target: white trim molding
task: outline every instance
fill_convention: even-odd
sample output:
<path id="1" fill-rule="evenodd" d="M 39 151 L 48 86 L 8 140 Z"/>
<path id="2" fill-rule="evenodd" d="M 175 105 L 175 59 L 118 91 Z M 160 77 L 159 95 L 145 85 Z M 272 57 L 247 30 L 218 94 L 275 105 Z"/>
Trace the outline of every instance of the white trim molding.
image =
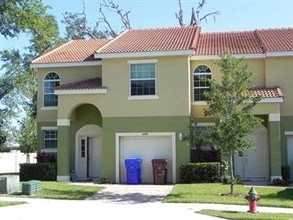
<path id="1" fill-rule="evenodd" d="M 267 52 L 266 55 L 268 57 L 282 57 L 289 56 L 293 56 L 293 51 L 279 51 L 275 52 Z"/>
<path id="2" fill-rule="evenodd" d="M 275 179 L 283 179 L 282 176 L 270 176 L 270 180 L 271 182 Z"/>
<path id="3" fill-rule="evenodd" d="M 131 133 L 116 133 L 115 136 L 115 152 L 116 172 L 116 183 L 120 183 L 120 146 L 121 142 L 120 138 L 123 137 L 136 137 L 155 136 L 167 136 L 171 138 L 172 140 L 172 147 L 171 145 L 172 151 L 172 183 L 176 184 L 176 133 L 174 132 L 147 132 L 137 133 L 133 133 L 129 132 Z"/>
<path id="4" fill-rule="evenodd" d="M 283 101 L 284 101 L 282 97 L 278 97 L 276 98 L 262 98 L 259 103 L 283 103 Z"/>
<path id="5" fill-rule="evenodd" d="M 273 113 L 269 114 L 269 122 L 273 122 L 273 121 L 277 122 L 280 121 L 280 113 Z"/>
<path id="6" fill-rule="evenodd" d="M 33 63 L 29 66 L 32 68 L 44 68 L 61 67 L 76 67 L 93 66 L 100 66 L 102 65 L 102 61 L 90 61 L 88 62 L 82 61 L 80 62 L 74 62 L 56 63 Z"/>
<path id="7" fill-rule="evenodd" d="M 267 57 L 264 55 L 266 54 L 232 54 L 233 57 L 240 59 L 240 58 L 251 59 L 258 59 Z M 218 60 L 220 59 L 220 55 L 193 55 L 191 58 L 191 60 Z"/>
<path id="8" fill-rule="evenodd" d="M 107 53 L 101 54 L 97 53 L 95 54 L 95 58 L 119 58 L 144 57 L 164 56 L 178 56 L 182 55 L 182 56 L 186 55 L 187 56 L 192 55 L 194 54 L 194 50 L 177 50 L 175 51 L 155 51 L 139 52 L 135 52 L 117 53 Z"/>
<path id="9" fill-rule="evenodd" d="M 286 131 L 284 132 L 285 136 L 292 136 L 293 135 L 293 131 Z"/>
<path id="10" fill-rule="evenodd" d="M 158 59 L 144 59 L 140 60 L 128 60 L 127 63 L 130 64 L 138 64 L 153 63 L 158 63 Z"/>
<path id="11" fill-rule="evenodd" d="M 202 122 L 198 123 L 195 123 L 195 126 L 198 127 L 208 127 L 215 126 L 215 123 L 213 122 Z"/>
<path id="12" fill-rule="evenodd" d="M 293 51 L 280 51 L 278 52 L 267 52 L 264 54 L 261 53 L 257 54 L 232 54 L 232 56 L 238 59 L 242 58 L 247 59 L 260 59 L 268 57 L 289 57 L 293 56 Z M 220 54 L 216 55 L 195 55 L 191 56 L 191 60 L 219 60 L 220 58 Z"/>
<path id="13" fill-rule="evenodd" d="M 58 119 L 57 122 L 57 126 L 70 126 L 70 120 L 68 119 Z"/>
<path id="14" fill-rule="evenodd" d="M 57 181 L 60 182 L 70 182 L 70 176 L 68 175 L 57 175 Z"/>
<path id="15" fill-rule="evenodd" d="M 157 95 L 143 95 L 139 96 L 141 95 L 137 95 L 135 96 L 128 96 L 127 99 L 130 100 L 152 100 L 159 99 L 159 96 Z"/>
<path id="16" fill-rule="evenodd" d="M 207 105 L 208 104 L 207 101 L 194 101 L 193 100 L 192 105 Z"/>
<path id="17" fill-rule="evenodd" d="M 57 153 L 57 148 L 45 148 L 41 149 L 41 152 L 50 153 Z"/>
<path id="18" fill-rule="evenodd" d="M 49 110 L 52 111 L 53 110 L 57 110 L 57 106 L 54 106 L 50 107 L 41 107 L 41 110 L 47 110 L 45 111 Z"/>
<path id="19" fill-rule="evenodd" d="M 107 89 L 106 88 L 103 88 L 99 89 L 85 89 L 87 90 L 80 89 L 64 90 L 55 90 L 54 94 L 57 95 L 74 95 L 91 94 L 105 94 L 107 93 Z"/>
<path id="20" fill-rule="evenodd" d="M 59 129 L 55 126 L 43 126 L 42 125 L 41 130 L 56 130 Z"/>

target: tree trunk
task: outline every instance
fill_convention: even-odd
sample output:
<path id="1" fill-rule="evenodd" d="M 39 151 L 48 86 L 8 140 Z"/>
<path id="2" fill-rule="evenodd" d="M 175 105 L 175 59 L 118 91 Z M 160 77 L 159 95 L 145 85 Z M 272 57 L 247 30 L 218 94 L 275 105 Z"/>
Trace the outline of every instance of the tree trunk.
<path id="1" fill-rule="evenodd" d="M 30 153 L 26 153 L 26 163 L 30 163 Z"/>
<path id="2" fill-rule="evenodd" d="M 230 182 L 231 180 L 230 185 L 230 193 L 231 195 L 234 194 L 234 180 L 235 182 L 234 177 L 234 170 L 233 155 L 233 151 L 231 151 L 230 154 L 230 164 L 229 162 L 230 166 L 230 179 L 231 177 Z"/>

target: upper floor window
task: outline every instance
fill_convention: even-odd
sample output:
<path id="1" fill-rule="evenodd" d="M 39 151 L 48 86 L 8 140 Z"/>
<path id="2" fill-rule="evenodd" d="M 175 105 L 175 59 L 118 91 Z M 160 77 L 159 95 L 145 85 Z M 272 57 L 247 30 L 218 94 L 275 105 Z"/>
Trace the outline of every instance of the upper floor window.
<path id="1" fill-rule="evenodd" d="M 44 130 L 44 147 L 45 149 L 50 148 L 57 148 L 57 130 Z"/>
<path id="2" fill-rule="evenodd" d="M 156 95 L 156 64 L 154 63 L 130 63 L 130 95 L 133 96 L 152 96 Z"/>
<path id="3" fill-rule="evenodd" d="M 212 72 L 210 68 L 208 66 L 204 65 L 200 65 L 196 67 L 193 73 L 194 91 L 194 101 L 206 101 L 207 99 L 204 94 L 204 93 L 210 89 L 210 85 L 212 77 Z"/>
<path id="4" fill-rule="evenodd" d="M 59 75 L 53 72 L 49 72 L 45 77 L 44 82 L 44 106 L 57 106 L 58 104 L 58 100 L 57 95 L 54 94 L 54 89 L 55 87 L 60 85 L 60 79 Z"/>

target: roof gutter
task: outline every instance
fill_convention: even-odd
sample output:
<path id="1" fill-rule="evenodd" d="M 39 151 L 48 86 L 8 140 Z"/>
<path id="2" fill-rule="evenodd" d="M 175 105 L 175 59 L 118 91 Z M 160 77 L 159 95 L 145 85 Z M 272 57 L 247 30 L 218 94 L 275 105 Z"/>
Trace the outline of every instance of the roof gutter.
<path id="1" fill-rule="evenodd" d="M 30 66 L 32 68 L 44 68 L 61 67 L 78 67 L 89 66 L 93 66 L 102 65 L 102 62 L 100 61 L 93 61 L 85 62 L 87 61 L 83 61 L 81 62 L 73 62 L 55 63 L 31 63 Z"/>
<path id="2" fill-rule="evenodd" d="M 184 55 L 189 56 L 194 54 L 194 50 L 190 49 L 186 50 L 182 50 L 166 51 L 156 51 L 140 52 L 136 52 L 122 53 L 124 52 L 118 53 L 109 53 L 99 54 L 95 54 L 95 58 L 102 58 L 106 59 L 117 58 L 124 58 L 143 57 L 147 57 L 170 56 L 177 56 Z"/>

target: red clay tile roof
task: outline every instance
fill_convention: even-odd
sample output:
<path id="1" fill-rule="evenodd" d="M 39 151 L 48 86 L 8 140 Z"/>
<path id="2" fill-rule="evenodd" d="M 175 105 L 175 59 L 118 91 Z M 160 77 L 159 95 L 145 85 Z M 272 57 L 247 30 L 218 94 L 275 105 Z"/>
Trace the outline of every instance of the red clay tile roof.
<path id="1" fill-rule="evenodd" d="M 257 30 L 257 33 L 266 52 L 293 51 L 293 28 L 281 28 L 279 29 L 265 29 Z"/>
<path id="2" fill-rule="evenodd" d="M 186 27 L 157 28 L 155 29 L 132 29 L 128 30 L 123 33 L 106 45 L 97 51 L 98 54 L 119 53 L 147 52 L 162 51 L 170 51 L 185 50 L 189 50 L 194 48 L 200 31 L 200 27 L 196 26 L 188 26 Z"/>
<path id="3" fill-rule="evenodd" d="M 179 27 L 147 29 L 133 29 L 126 31 L 111 41 L 106 39 L 74 40 L 69 42 L 34 60 L 31 64 L 58 63 L 83 62 L 94 61 L 94 53 L 97 52 L 100 54 L 119 53 L 151 52 L 162 51 L 174 51 L 195 49 L 195 55 L 219 55 L 225 52 L 236 54 L 263 54 L 267 52 L 280 52 L 293 51 L 293 28 L 265 29 L 252 31 L 234 32 L 204 33 L 200 33 L 200 27 L 196 26 L 189 26 L 185 27 Z"/>
<path id="4" fill-rule="evenodd" d="M 195 50 L 197 55 L 219 55 L 228 52 L 232 54 L 262 54 L 268 52 L 276 52 L 293 51 L 293 28 L 282 28 L 280 29 L 264 29 L 252 31 L 234 32 L 205 33 L 201 33 L 197 46 Z"/>
<path id="5" fill-rule="evenodd" d="M 89 40 L 73 40 L 47 53 L 32 61 L 33 64 L 40 63 L 60 63 L 81 62 L 94 61 L 94 52 L 101 47 L 106 44 L 109 40 L 105 39 L 93 39 Z"/>
<path id="6" fill-rule="evenodd" d="M 55 87 L 55 90 L 81 90 L 98 89 L 102 89 L 102 82 L 101 78 L 97 78 L 99 77 L 95 78 L 92 78 L 76 82 L 69 83 L 60 85 L 61 86 Z"/>
<path id="7" fill-rule="evenodd" d="M 200 36 L 196 50 L 196 55 L 217 55 L 222 54 L 228 52 L 232 54 L 249 54 L 264 53 L 260 45 L 259 41 L 256 37 L 255 32 L 246 31 L 244 32 L 233 32 L 211 33 L 204 33 L 200 34 Z"/>
<path id="8" fill-rule="evenodd" d="M 264 98 L 282 98 L 283 96 L 281 89 L 278 87 L 274 87 L 272 88 L 254 88 L 249 91 L 251 91 L 253 96 L 258 96 Z"/>

